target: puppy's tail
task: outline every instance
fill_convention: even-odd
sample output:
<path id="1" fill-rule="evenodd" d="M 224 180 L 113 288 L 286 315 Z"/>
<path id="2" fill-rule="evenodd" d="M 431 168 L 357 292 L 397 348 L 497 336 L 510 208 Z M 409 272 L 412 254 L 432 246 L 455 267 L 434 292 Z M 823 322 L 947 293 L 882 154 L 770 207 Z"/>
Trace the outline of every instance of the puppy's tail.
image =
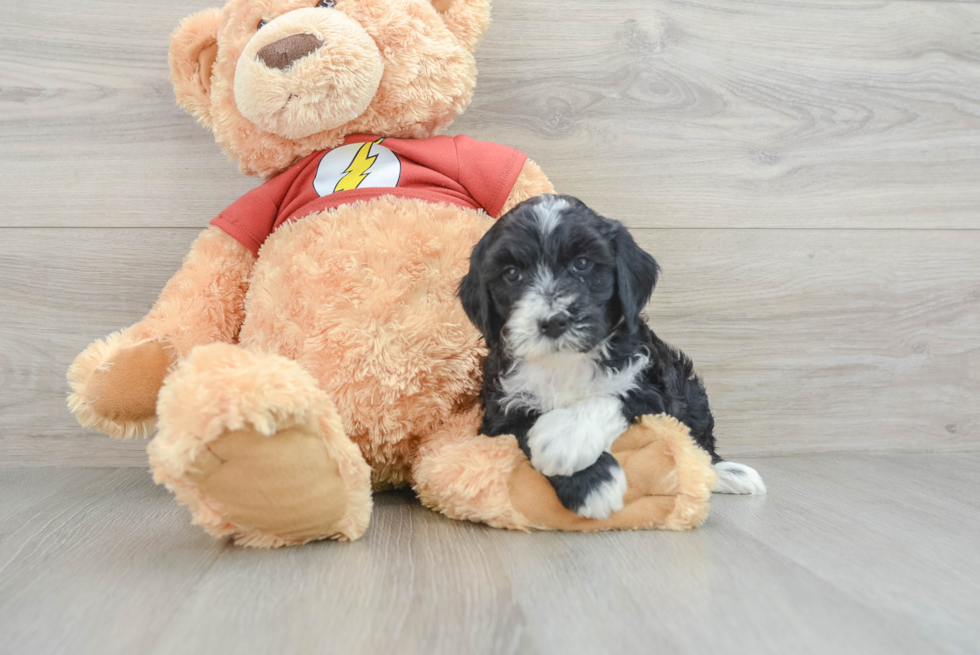
<path id="1" fill-rule="evenodd" d="M 714 492 L 718 493 L 739 494 L 756 494 L 761 495 L 767 493 L 766 487 L 759 473 L 751 467 L 741 464 L 722 460 L 714 464 L 718 479 Z"/>

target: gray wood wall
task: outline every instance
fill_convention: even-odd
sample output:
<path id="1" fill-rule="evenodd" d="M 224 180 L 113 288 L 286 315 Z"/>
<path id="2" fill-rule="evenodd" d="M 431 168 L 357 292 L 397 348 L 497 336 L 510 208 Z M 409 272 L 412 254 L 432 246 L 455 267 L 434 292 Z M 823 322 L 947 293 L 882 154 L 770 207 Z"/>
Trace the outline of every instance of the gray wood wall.
<path id="1" fill-rule="evenodd" d="M 780 455 L 842 451 L 960 451 L 980 449 L 980 4 L 950 2 L 826 0 L 820 1 L 496 0 L 493 24 L 478 53 L 481 75 L 474 102 L 452 131 L 518 146 L 543 166 L 560 191 L 577 195 L 600 211 L 626 222 L 665 268 L 649 310 L 654 329 L 692 354 L 708 384 L 724 455 Z M 56 0 L 40 3 L 15 0 L 4 5 L 0 39 L 0 465 L 145 465 L 145 441 L 119 442 L 80 429 L 65 407 L 65 368 L 87 342 L 140 319 L 179 264 L 195 234 L 220 210 L 256 184 L 225 159 L 210 136 L 174 105 L 166 67 L 167 36 L 182 17 L 208 5 L 206 1 Z"/>

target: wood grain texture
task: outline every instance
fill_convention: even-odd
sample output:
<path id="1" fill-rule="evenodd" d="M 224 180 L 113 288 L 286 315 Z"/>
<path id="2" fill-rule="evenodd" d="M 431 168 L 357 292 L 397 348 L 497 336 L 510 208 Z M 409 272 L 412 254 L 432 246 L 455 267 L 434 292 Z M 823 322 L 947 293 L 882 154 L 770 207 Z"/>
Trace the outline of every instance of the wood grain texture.
<path id="1" fill-rule="evenodd" d="M 155 653 L 274 652 L 538 654 L 619 653 L 849 653 L 862 654 L 973 653 L 980 637 L 975 618 L 980 608 L 980 574 L 972 562 L 980 532 L 980 454 L 878 455 L 847 454 L 748 460 L 770 484 L 768 497 L 714 497 L 711 517 L 701 529 L 688 533 L 516 534 L 451 520 L 424 509 L 407 494 L 381 494 L 366 537 L 352 544 L 328 542 L 274 551 L 236 548 L 206 537 L 144 471 L 47 469 L 0 471 L 0 492 L 14 494 L 17 510 L 0 509 L 0 653 Z"/>
<path id="2" fill-rule="evenodd" d="M 641 230 L 637 240 L 665 266 L 660 290 L 655 293 L 648 312 L 651 325 L 666 339 L 691 354 L 705 379 L 716 417 L 722 453 L 743 454 L 822 452 L 841 450 L 977 450 L 980 438 L 980 232 L 850 230 Z"/>
<path id="3" fill-rule="evenodd" d="M 760 543 L 809 570 L 825 582 L 845 591 L 853 599 L 903 623 L 921 638 L 937 645 L 922 652 L 975 653 L 980 645 L 980 577 L 977 573 L 975 543 L 980 543 L 977 514 L 980 509 L 980 455 L 973 454 L 937 456 L 784 458 L 765 467 L 769 488 L 776 490 L 768 502 L 739 504 L 734 498 L 724 499 L 731 520 Z M 768 512 L 768 503 L 774 501 L 793 512 Z M 953 578 L 961 580 L 956 584 L 935 584 Z"/>
<path id="4" fill-rule="evenodd" d="M 565 2 L 558 25 L 550 3 L 522 3 L 521 11 L 498 10 L 485 45 L 480 92 L 456 128 L 483 136 L 512 133 L 554 179 L 557 188 L 624 213 L 646 207 L 646 219 L 634 226 L 749 227 L 979 227 L 980 156 L 980 6 L 911 2 L 822 2 L 719 0 L 669 3 L 638 1 L 630 3 Z M 488 52 L 508 52 L 505 58 L 491 57 Z"/>
<path id="5" fill-rule="evenodd" d="M 471 524 L 449 521 L 418 505 L 408 494 L 379 495 L 369 536 L 352 544 L 323 543 L 268 555 L 268 551 L 231 549 L 176 615 L 166 635 L 150 653 L 162 655 L 175 652 L 214 653 L 229 648 L 227 632 L 206 628 L 215 618 L 237 627 L 236 643 L 249 644 L 253 652 L 420 653 L 536 653 L 537 649 L 528 645 L 528 627 L 497 556 L 488 548 L 485 531 Z"/>
<path id="6" fill-rule="evenodd" d="M 126 0 L 56 0 L 44 4 L 16 3 L 0 23 L 0 171 L 6 203 L 0 217 L 0 226 L 200 226 L 257 182 L 241 175 L 220 151 L 213 138 L 176 105 L 168 75 L 167 52 L 169 36 L 183 17 L 218 2 L 133 2 Z"/>
<path id="7" fill-rule="evenodd" d="M 452 130 L 520 147 L 542 165 L 560 189 L 622 213 L 645 208 L 635 226 L 712 227 L 980 227 L 980 4 L 839 0 L 828 2 L 700 0 L 695 2 L 567 0 L 558 11 L 546 0 L 497 0 L 494 23 L 478 53 L 481 78 L 472 106 Z M 42 5 L 16 3 L 0 25 L 0 175 L 6 191 L 0 226 L 199 226 L 256 183 L 238 174 L 203 129 L 174 105 L 166 68 L 167 38 L 182 17 L 213 2 L 134 3 L 123 0 L 53 0 Z"/>
<path id="8" fill-rule="evenodd" d="M 117 441 L 98 433 L 84 431 L 67 410 L 67 367 L 90 342 L 136 322 L 148 311 L 168 279 L 175 273 L 199 230 L 188 229 L 165 230 L 7 229 L 0 231 L 0 278 L 5 282 L 0 289 L 0 394 L 0 467 L 24 464 L 74 466 L 146 466 L 145 440 Z"/>
<path id="9" fill-rule="evenodd" d="M 634 231 L 641 245 L 656 256 L 665 271 L 648 310 L 651 324 L 660 335 L 692 355 L 709 388 L 722 455 L 811 453 L 833 451 L 955 451 L 980 449 L 980 275 L 980 231 L 839 230 L 638 230 Z M 58 229 L 54 230 L 7 229 L 0 247 L 0 312 L 7 318 L 0 326 L 0 461 L 7 465 L 145 465 L 145 441 L 123 443 L 93 434 L 85 436 L 65 407 L 65 372 L 72 359 L 92 340 L 133 323 L 145 313 L 193 240 L 197 230 Z"/>
<path id="10" fill-rule="evenodd" d="M 980 209 L 980 5 L 899 1 L 753 2 L 568 1 L 557 15 L 551 2 L 498 0 L 492 27 L 478 53 L 481 77 L 472 108 L 452 128 L 479 138 L 516 144 L 542 163 L 560 190 L 579 195 L 602 212 L 627 223 L 667 271 L 650 309 L 654 328 L 694 357 L 709 386 L 723 452 L 729 455 L 842 451 L 976 450 L 980 445 L 980 285 L 977 263 Z M 181 18 L 207 2 L 134 3 L 117 0 L 55 0 L 40 5 L 16 3 L 0 23 L 0 177 L 5 200 L 0 223 L 0 465 L 145 466 L 145 442 L 118 442 L 81 431 L 64 408 L 66 366 L 89 341 L 135 322 L 147 310 L 205 221 L 258 182 L 240 175 L 204 131 L 174 105 L 166 68 L 167 36 Z"/>
<path id="11" fill-rule="evenodd" d="M 33 501 L 17 515 L 0 522 L 0 613 L 4 636 L 0 652 L 44 655 L 73 652 L 144 652 L 166 628 L 171 616 L 226 546 L 190 524 L 185 510 L 176 505 L 167 490 L 153 485 L 148 472 L 136 469 L 96 469 L 87 474 L 64 470 L 53 476 L 48 471 L 23 470 L 4 472 L 1 485 L 5 493 L 31 497 Z M 52 494 L 50 487 L 60 483 L 62 487 Z"/>

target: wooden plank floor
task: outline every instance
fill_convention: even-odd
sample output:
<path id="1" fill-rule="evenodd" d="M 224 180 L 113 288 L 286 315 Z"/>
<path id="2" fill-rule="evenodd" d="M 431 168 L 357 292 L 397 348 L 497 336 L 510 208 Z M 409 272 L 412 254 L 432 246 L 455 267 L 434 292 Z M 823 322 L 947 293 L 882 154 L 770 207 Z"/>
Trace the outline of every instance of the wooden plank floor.
<path id="1" fill-rule="evenodd" d="M 980 454 L 886 455 L 847 454 L 751 459 L 770 485 L 768 497 L 714 497 L 712 515 L 702 529 L 690 533 L 516 534 L 450 520 L 422 508 L 407 494 L 381 494 L 366 538 L 352 544 L 330 542 L 274 551 L 244 549 L 208 538 L 141 469 L 21 469 L 0 471 L 0 653 L 296 653 L 635 653 L 980 653 L 980 567 L 976 567 L 980 523 Z"/>

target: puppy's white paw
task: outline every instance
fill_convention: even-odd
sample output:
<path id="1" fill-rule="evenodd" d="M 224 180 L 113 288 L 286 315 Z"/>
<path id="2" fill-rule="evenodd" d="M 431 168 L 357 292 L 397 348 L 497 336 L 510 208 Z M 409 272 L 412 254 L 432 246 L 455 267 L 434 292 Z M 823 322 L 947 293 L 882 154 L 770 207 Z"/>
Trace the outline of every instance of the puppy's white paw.
<path id="1" fill-rule="evenodd" d="M 576 514 L 583 517 L 595 519 L 605 519 L 611 514 L 624 508 L 623 498 L 627 488 L 627 481 L 623 469 L 617 466 L 610 471 L 613 477 L 592 490 L 586 498 L 582 506 L 576 510 Z"/>
<path id="2" fill-rule="evenodd" d="M 563 475 L 568 476 L 593 464 L 603 452 L 604 446 L 601 433 L 590 437 L 579 423 L 576 414 L 570 409 L 556 409 L 545 413 L 539 417 L 528 433 L 528 446 L 531 453 L 531 462 L 535 469 L 547 476 Z"/>
<path id="3" fill-rule="evenodd" d="M 528 445 L 533 466 L 547 476 L 569 476 L 595 463 L 599 456 L 629 427 L 621 411 L 622 403 L 617 397 L 599 396 L 582 400 L 567 408 L 552 410 L 541 415 L 528 432 Z"/>
<path id="4" fill-rule="evenodd" d="M 714 493 L 741 494 L 767 494 L 766 487 L 761 477 L 756 470 L 748 466 L 733 462 L 723 461 L 714 465 L 718 478 Z"/>

